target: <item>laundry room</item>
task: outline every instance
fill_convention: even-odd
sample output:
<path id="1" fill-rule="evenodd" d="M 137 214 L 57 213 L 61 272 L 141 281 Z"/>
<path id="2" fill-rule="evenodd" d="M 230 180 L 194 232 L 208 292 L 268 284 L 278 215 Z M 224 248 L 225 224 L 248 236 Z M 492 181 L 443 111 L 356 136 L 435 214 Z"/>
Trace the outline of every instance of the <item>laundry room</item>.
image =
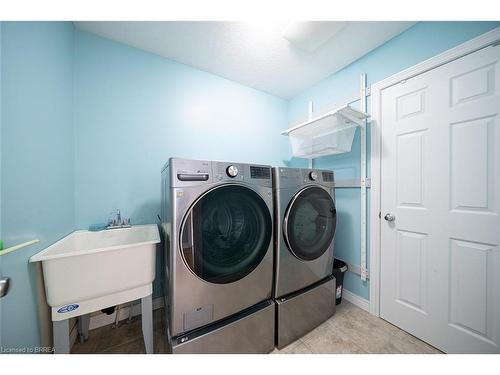
<path id="1" fill-rule="evenodd" d="M 4 358 L 66 358 L 66 366 L 79 358 L 194 358 L 180 354 L 231 354 L 243 360 L 256 353 L 262 366 L 282 354 L 306 362 L 311 358 L 352 358 L 343 354 L 377 354 L 412 355 L 411 359 L 449 357 L 442 354 L 496 354 L 500 354 L 500 190 L 498 116 L 500 109 L 500 18 L 491 11 L 467 20 L 467 14 L 431 19 L 405 14 L 360 18 L 350 9 L 329 18 L 330 8 L 280 17 L 231 16 L 220 7 L 207 13 L 180 6 L 178 11 L 126 15 L 58 13 L 47 7 L 43 17 L 24 9 L 0 11 L 0 370 Z"/>

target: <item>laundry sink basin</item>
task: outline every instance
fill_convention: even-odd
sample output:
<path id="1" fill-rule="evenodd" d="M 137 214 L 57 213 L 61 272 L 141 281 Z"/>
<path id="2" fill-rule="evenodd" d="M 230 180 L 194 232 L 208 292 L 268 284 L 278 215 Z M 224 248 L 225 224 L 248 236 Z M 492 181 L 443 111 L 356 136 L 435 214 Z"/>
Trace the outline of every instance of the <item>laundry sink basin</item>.
<path id="1" fill-rule="evenodd" d="M 152 293 L 152 283 L 155 277 L 155 256 L 156 244 L 160 242 L 157 225 L 140 225 L 126 228 L 95 232 L 82 230 L 73 232 L 59 241 L 31 257 L 29 262 L 42 262 L 43 273 L 47 303 L 52 309 L 52 320 L 57 321 L 80 315 L 148 296 Z"/>

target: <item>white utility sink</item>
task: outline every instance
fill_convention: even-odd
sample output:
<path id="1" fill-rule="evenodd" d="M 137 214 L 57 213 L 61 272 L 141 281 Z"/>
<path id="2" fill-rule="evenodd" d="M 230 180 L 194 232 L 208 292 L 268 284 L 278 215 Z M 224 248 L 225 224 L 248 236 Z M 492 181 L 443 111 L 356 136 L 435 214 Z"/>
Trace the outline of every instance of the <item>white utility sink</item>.
<path id="1" fill-rule="evenodd" d="M 152 283 L 155 278 L 155 256 L 156 244 L 160 242 L 157 225 L 140 225 L 127 228 L 98 231 L 76 231 L 31 257 L 30 262 L 42 262 L 47 302 L 52 309 L 52 321 L 59 321 L 148 296 L 152 295 Z"/>

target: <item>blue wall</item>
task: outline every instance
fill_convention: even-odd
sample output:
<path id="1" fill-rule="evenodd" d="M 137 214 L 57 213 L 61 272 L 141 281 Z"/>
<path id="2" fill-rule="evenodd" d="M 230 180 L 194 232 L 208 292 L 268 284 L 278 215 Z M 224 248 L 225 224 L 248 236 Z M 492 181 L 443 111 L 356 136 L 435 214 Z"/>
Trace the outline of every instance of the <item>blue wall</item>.
<path id="1" fill-rule="evenodd" d="M 37 315 L 34 273 L 27 262 L 30 256 L 77 228 L 86 228 L 93 223 L 106 221 L 110 212 L 118 208 L 135 223 L 154 223 L 159 209 L 161 168 L 170 156 L 241 161 L 282 165 L 282 156 L 287 155 L 288 141 L 278 133 L 286 127 L 287 101 L 163 58 L 83 32 L 75 31 L 71 23 L 4 23 L 2 31 L 2 176 L 1 205 L 2 227 L 1 236 L 7 246 L 35 238 L 42 240 L 39 244 L 1 257 L 3 274 L 13 277 L 14 285 L 7 298 L 2 300 L 2 322 L 16 322 L 2 326 L 2 346 L 37 346 L 40 342 Z"/>
<path id="2" fill-rule="evenodd" d="M 170 156 L 215 160 L 229 160 L 277 165 L 283 165 L 282 158 L 288 153 L 288 140 L 279 134 L 286 126 L 287 102 L 272 96 L 219 77 L 86 32 L 75 31 L 75 97 L 74 101 L 75 147 L 75 186 L 76 228 L 86 229 L 90 224 L 106 222 L 110 213 L 120 208 L 123 215 L 136 224 L 155 223 L 160 210 L 160 170 Z M 160 293 L 162 269 L 158 267 L 155 285 L 155 297 Z M 161 255 L 158 251 L 157 266 Z"/>
<path id="3" fill-rule="evenodd" d="M 291 123 L 307 118 L 309 100 L 314 101 L 314 108 L 319 109 L 342 100 L 359 90 L 359 73 L 366 73 L 369 85 L 381 80 L 492 29 L 500 26 L 500 22 L 421 22 L 389 41 L 340 71 L 317 84 L 290 100 L 288 110 L 288 118 Z M 359 228 L 360 224 L 360 208 L 359 189 L 336 189 L 339 221 L 335 240 L 336 256 L 356 265 L 360 264 L 359 248 L 360 244 Z M 314 167 L 334 169 L 336 179 L 352 179 L 360 177 L 359 157 L 360 153 L 359 142 L 359 131 L 357 131 L 352 151 L 345 154 L 320 158 L 314 161 Z M 368 283 L 362 283 L 360 277 L 348 272 L 344 283 L 345 288 L 364 298 L 369 299 Z M 305 166 L 307 162 L 294 160 L 292 164 Z"/>
<path id="4" fill-rule="evenodd" d="M 74 139 L 72 119 L 73 73 L 73 25 L 69 23 L 43 23 L 2 22 L 1 87 L 2 92 L 1 135 L 1 237 L 6 247 L 34 239 L 40 239 L 40 243 L 0 257 L 3 275 L 12 277 L 12 288 L 8 295 L 2 299 L 2 345 L 9 347 L 39 345 L 39 333 L 37 319 L 36 290 L 33 268 L 28 263 L 29 257 L 74 230 Z"/>
<path id="5" fill-rule="evenodd" d="M 106 221 L 110 212 L 118 208 L 135 223 L 155 223 L 160 203 L 160 171 L 170 156 L 191 158 L 238 161 L 282 165 L 282 160 L 288 151 L 288 140 L 278 133 L 287 126 L 286 118 L 287 102 L 267 94 L 137 49 L 84 32 L 75 31 L 75 97 L 74 118 L 76 137 L 75 181 L 76 193 L 76 224 L 78 228 L 86 228 L 93 223 Z"/>

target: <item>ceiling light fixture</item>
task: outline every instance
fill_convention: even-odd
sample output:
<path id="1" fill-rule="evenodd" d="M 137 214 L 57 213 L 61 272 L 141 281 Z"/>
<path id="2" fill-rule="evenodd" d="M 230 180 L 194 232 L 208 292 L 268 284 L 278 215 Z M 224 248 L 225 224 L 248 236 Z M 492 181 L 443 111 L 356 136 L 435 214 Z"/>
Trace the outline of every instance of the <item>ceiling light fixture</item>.
<path id="1" fill-rule="evenodd" d="M 313 52 L 325 44 L 336 34 L 344 28 L 347 22 L 343 21 L 304 21 L 300 22 L 293 22 L 289 24 L 283 33 L 283 37 L 289 41 L 293 45 L 307 52 Z"/>

